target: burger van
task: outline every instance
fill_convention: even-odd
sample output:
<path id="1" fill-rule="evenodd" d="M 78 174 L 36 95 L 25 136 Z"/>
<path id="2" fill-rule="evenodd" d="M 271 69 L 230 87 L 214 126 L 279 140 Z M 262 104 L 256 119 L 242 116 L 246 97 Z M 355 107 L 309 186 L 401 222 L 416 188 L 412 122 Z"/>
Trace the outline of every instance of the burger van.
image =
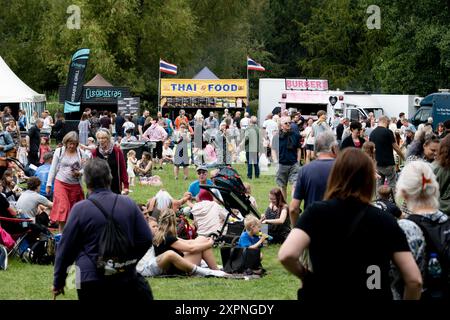
<path id="1" fill-rule="evenodd" d="M 383 114 L 383 110 L 378 101 L 369 94 L 365 92 L 341 91 L 333 91 L 329 90 L 323 91 L 304 91 L 284 90 L 281 95 L 281 99 L 280 103 L 281 109 L 296 110 L 301 112 L 304 117 L 312 116 L 314 119 L 319 110 L 326 110 L 329 120 L 335 114 L 348 118 L 352 121 L 361 121 L 368 118 L 371 112 L 377 118 Z"/>

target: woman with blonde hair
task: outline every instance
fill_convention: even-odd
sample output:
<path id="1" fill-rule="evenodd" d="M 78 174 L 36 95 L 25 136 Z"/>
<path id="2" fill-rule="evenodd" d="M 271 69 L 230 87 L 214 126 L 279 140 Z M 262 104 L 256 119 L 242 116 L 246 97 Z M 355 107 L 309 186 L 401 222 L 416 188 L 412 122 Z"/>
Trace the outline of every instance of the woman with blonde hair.
<path id="1" fill-rule="evenodd" d="M 439 210 L 439 199 L 440 195 L 438 183 L 430 165 L 422 161 L 412 161 L 404 167 L 397 182 L 396 193 L 397 202 L 405 201 L 409 214 L 407 219 L 400 220 L 399 224 L 405 233 L 410 247 L 424 279 L 424 289 L 422 295 L 422 299 L 427 300 L 434 297 L 437 293 L 434 288 L 430 285 L 432 281 L 429 277 L 426 268 L 431 255 L 439 253 L 433 242 L 426 243 L 431 239 L 426 232 L 426 225 L 437 227 L 448 225 L 448 216 Z M 394 274 L 393 288 L 400 294 L 398 276 L 398 274 Z"/>
<path id="2" fill-rule="evenodd" d="M 58 222 L 60 231 L 62 232 L 71 210 L 75 203 L 84 199 L 81 183 L 82 168 L 85 162 L 84 155 L 79 146 L 78 135 L 74 130 L 65 135 L 62 141 L 63 146 L 55 150 L 51 166 L 46 185 L 46 193 L 49 195 L 54 184 L 53 205 L 50 216 L 51 221 Z"/>
<path id="3" fill-rule="evenodd" d="M 153 244 L 155 248 L 155 254 L 157 258 L 161 255 L 168 251 L 172 251 L 176 254 L 182 257 L 187 261 L 194 265 L 196 267 L 189 273 L 194 273 L 200 264 L 202 259 L 206 262 L 213 273 L 209 275 L 221 276 L 225 276 L 226 273 L 218 269 L 212 248 L 214 242 L 212 238 L 199 237 L 193 240 L 185 240 L 177 237 L 176 222 L 176 217 L 174 211 L 171 209 L 166 209 L 160 214 L 158 222 L 158 230 L 154 233 Z M 164 274 L 179 274 L 180 272 L 186 272 L 185 268 L 179 269 L 177 265 L 172 264 L 158 263 Z"/>
<path id="4" fill-rule="evenodd" d="M 302 280 L 302 287 L 299 291 L 299 298 L 309 301 L 317 299 L 382 300 L 392 300 L 389 278 L 389 273 L 391 260 L 399 268 L 405 282 L 404 299 L 420 299 L 422 281 L 421 274 L 411 253 L 404 234 L 393 217 L 372 206 L 371 201 L 375 185 L 374 162 L 360 150 L 355 148 L 347 148 L 338 155 L 329 176 L 324 201 L 318 201 L 308 206 L 298 220 L 296 225 L 282 245 L 278 254 L 279 259 L 286 269 Z M 313 271 L 308 273 L 299 259 L 308 247 Z M 368 284 L 375 265 L 377 269 L 378 289 L 374 290 Z"/>

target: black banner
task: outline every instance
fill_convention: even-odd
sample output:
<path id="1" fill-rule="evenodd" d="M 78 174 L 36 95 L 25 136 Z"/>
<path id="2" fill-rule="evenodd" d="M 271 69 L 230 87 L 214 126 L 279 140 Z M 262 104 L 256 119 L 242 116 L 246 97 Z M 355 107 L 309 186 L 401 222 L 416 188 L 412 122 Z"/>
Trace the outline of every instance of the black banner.
<path id="1" fill-rule="evenodd" d="M 64 105 L 64 113 L 75 112 L 80 111 L 81 97 L 83 85 L 84 77 L 90 50 L 88 49 L 80 49 L 76 51 L 72 57 L 71 63 L 69 68 Z"/>
<path id="2" fill-rule="evenodd" d="M 88 86 L 90 87 L 83 86 L 82 90 L 81 99 L 81 104 L 86 106 L 86 107 L 94 105 L 105 104 L 117 104 L 118 100 L 125 98 L 130 98 L 130 92 L 129 88 L 125 87 L 96 87 Z M 65 86 L 59 86 L 59 102 L 64 104 L 65 100 L 66 91 L 67 91 Z"/>

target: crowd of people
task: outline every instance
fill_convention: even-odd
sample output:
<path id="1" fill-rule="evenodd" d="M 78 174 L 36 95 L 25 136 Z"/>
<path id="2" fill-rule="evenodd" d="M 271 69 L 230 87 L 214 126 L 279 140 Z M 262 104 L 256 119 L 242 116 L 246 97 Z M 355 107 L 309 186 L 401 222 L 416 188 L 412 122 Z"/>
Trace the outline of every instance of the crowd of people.
<path id="1" fill-rule="evenodd" d="M 333 297 L 345 291 L 353 298 L 413 299 L 432 296 L 428 287 L 427 263 L 434 249 L 414 216 L 445 224 L 450 213 L 450 119 L 442 124 L 433 124 L 432 119 L 415 129 L 401 113 L 398 119 L 370 114 L 368 120 L 354 121 L 335 115 L 332 121 L 322 109 L 315 117 L 285 110 L 268 115 L 260 128 L 257 117 L 237 111 L 233 115 L 226 110 L 222 116 L 212 112 L 205 118 L 199 109 L 190 121 L 183 109 L 174 120 L 158 112 L 154 118 L 145 110 L 140 118 L 127 115 L 85 109 L 76 131 L 66 131 L 63 114 L 55 114 L 55 123 L 47 110 L 39 117 L 35 113 L 29 125 L 21 110 L 17 121 L 7 106 L 0 117 L 0 156 L 16 157 L 22 166 L 10 161 L 3 169 L 0 201 L 2 215 L 36 219 L 43 214 L 63 234 L 57 253 L 55 268 L 54 295 L 63 293 L 67 267 L 75 261 L 82 267 L 79 299 L 88 299 L 105 290 L 111 294 L 127 292 L 137 299 L 152 299 L 151 290 L 141 276 L 171 275 L 180 273 L 223 277 L 228 275 L 220 270 L 212 252 L 213 241 L 209 236 L 225 222 L 226 210 L 202 185 L 212 185 L 215 168 L 240 162 L 247 164 L 247 179 L 257 179 L 268 164 L 276 168 L 276 184 L 267 195 L 268 205 L 260 219 L 235 213 L 246 226 L 237 244 L 243 247 L 260 248 L 265 242 L 282 244 L 278 257 L 288 271 L 299 277 L 304 285 L 298 296 L 307 299 Z M 130 283 L 122 279 L 113 285 L 95 273 L 95 261 L 103 216 L 93 213 L 92 199 L 102 203 L 109 213 L 127 212 L 130 216 L 117 219 L 138 247 L 129 257 L 140 261 L 137 269 L 127 275 Z M 136 183 L 161 185 L 156 173 L 168 164 L 173 165 L 174 179 L 178 179 L 181 166 L 184 180 L 188 179 L 190 167 L 194 167 L 198 177 L 179 200 L 162 189 L 140 207 L 127 196 Z M 177 236 L 176 213 L 181 210 L 191 213 L 197 229 L 197 239 L 185 240 Z M 380 267 L 381 290 L 370 290 L 366 285 L 368 266 Z M 135 150 L 128 150 L 123 144 L 142 144 L 146 148 L 139 159 Z M 247 183 L 245 196 L 257 207 L 255 198 L 251 196 L 251 186 Z M 88 199 L 84 200 L 82 176 L 88 189 Z M 268 234 L 260 234 L 262 224 L 268 225 Z M 53 137 L 57 147 L 53 151 L 50 142 Z M 294 187 L 288 195 L 288 183 Z M 26 183 L 26 192 L 19 187 Z"/>

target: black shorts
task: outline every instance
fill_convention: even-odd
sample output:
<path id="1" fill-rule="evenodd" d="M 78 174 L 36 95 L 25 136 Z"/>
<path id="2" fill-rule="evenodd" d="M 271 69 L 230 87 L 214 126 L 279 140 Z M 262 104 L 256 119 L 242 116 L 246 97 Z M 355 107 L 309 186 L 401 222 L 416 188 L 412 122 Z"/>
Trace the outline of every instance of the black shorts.
<path id="1" fill-rule="evenodd" d="M 162 141 L 157 141 L 154 149 L 153 150 L 153 158 L 155 158 L 162 159 L 163 143 Z"/>
<path id="2" fill-rule="evenodd" d="M 186 168 L 184 167 L 189 167 L 189 164 L 186 164 L 183 162 L 179 163 L 175 163 L 173 164 L 177 167 L 181 167 Z"/>
<path id="3" fill-rule="evenodd" d="M 306 144 L 306 148 L 305 149 L 307 150 L 314 151 L 314 145 L 310 144 Z"/>

